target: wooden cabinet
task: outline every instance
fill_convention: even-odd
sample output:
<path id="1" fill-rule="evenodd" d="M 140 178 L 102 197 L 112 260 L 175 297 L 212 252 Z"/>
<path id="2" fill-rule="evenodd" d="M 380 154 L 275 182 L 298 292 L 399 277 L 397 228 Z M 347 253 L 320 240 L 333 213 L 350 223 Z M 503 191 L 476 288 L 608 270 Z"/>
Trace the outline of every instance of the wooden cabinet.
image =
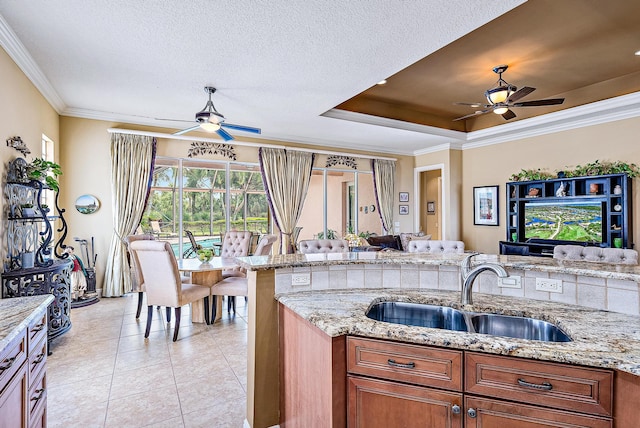
<path id="1" fill-rule="evenodd" d="M 46 427 L 47 386 L 46 371 L 47 345 L 47 333 L 46 312 L 33 321 L 7 346 L 0 353 L 0 425 L 4 428 L 17 428 Z"/>
<path id="2" fill-rule="evenodd" d="M 422 387 L 377 379 L 371 379 L 348 375 L 348 427 L 380 428 L 397 427 L 444 427 L 457 428 L 462 427 L 463 418 L 461 414 L 462 400 L 462 393 L 449 392 L 432 388 Z"/>
<path id="3" fill-rule="evenodd" d="M 529 246 L 529 255 L 552 255 L 554 246 L 561 243 L 566 244 L 599 245 L 613 247 L 615 238 L 622 239 L 622 248 L 633 248 L 631 212 L 632 202 L 632 180 L 625 174 L 612 174 L 608 175 L 565 178 L 548 180 L 507 183 L 507 215 L 506 242 Z"/>
<path id="4" fill-rule="evenodd" d="M 381 427 L 392 426 L 415 427 L 429 426 L 519 428 L 540 428 L 553 426 L 599 428 L 612 427 L 613 371 L 472 352 L 451 350 L 363 338 L 347 337 L 348 416 L 349 427 Z M 461 380 L 464 375 L 464 386 Z"/>

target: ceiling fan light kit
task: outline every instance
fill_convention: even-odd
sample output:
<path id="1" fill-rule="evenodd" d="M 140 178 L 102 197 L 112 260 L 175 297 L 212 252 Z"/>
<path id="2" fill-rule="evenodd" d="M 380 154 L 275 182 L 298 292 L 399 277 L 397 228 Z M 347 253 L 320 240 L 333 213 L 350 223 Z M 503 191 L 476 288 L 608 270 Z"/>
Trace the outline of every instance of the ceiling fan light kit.
<path id="1" fill-rule="evenodd" d="M 261 129 L 247 126 L 230 124 L 225 122 L 225 117 L 216 110 L 211 98 L 216 91 L 216 87 L 206 86 L 203 88 L 208 95 L 208 100 L 204 108 L 195 114 L 195 121 L 199 124 L 174 133 L 173 135 L 181 135 L 200 128 L 206 132 L 215 132 L 227 142 L 235 138 L 222 127 L 225 127 L 235 130 L 259 134 L 261 133 Z"/>
<path id="2" fill-rule="evenodd" d="M 516 103 L 516 101 L 535 91 L 535 88 L 525 86 L 518 91 L 516 86 L 510 84 L 502 78 L 502 73 L 508 69 L 508 65 L 500 65 L 493 68 L 494 72 L 499 75 L 496 87 L 489 89 L 485 92 L 485 96 L 489 104 L 469 103 L 455 103 L 459 105 L 466 105 L 475 108 L 481 107 L 484 109 L 455 119 L 453 121 L 462 120 L 491 112 L 502 115 L 505 120 L 509 120 L 516 117 L 516 114 L 510 109 L 516 107 L 527 107 L 544 106 L 562 104 L 565 98 L 548 99 L 544 100 L 536 100 Z"/>

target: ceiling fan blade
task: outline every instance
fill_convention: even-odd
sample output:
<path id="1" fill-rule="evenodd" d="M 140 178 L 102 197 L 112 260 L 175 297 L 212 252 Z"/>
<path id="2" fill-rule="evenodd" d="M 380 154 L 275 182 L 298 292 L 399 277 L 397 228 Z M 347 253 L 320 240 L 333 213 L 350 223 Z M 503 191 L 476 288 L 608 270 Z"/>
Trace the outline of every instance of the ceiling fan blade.
<path id="1" fill-rule="evenodd" d="M 481 103 L 471 103 L 459 102 L 455 102 L 454 105 L 461 105 L 468 106 L 476 108 L 483 107 L 485 108 L 489 106 L 486 105 Z"/>
<path id="2" fill-rule="evenodd" d="M 512 104 L 511 107 L 520 107 L 539 106 L 556 105 L 561 104 L 564 102 L 564 98 L 558 98 L 554 99 L 536 100 L 535 100 Z"/>
<path id="3" fill-rule="evenodd" d="M 238 125 L 237 125 L 224 122 L 220 124 L 220 126 L 235 130 L 253 133 L 257 134 L 261 134 L 261 130 L 262 129 L 253 127 Z"/>
<path id="4" fill-rule="evenodd" d="M 154 120 L 162 121 L 179 122 L 187 122 L 192 123 L 195 121 L 191 120 L 171 119 L 165 118 L 154 118 Z"/>
<path id="5" fill-rule="evenodd" d="M 454 119 L 452 120 L 454 121 L 463 120 L 472 117 L 487 113 L 493 110 L 489 109 L 484 109 L 486 110 L 477 111 L 471 114 L 467 115 Z"/>
<path id="6" fill-rule="evenodd" d="M 536 90 L 536 88 L 531 87 L 527 87 L 525 86 L 519 90 L 514 93 L 508 98 L 507 103 L 510 103 L 520 99 L 524 97 L 532 92 Z"/>
<path id="7" fill-rule="evenodd" d="M 509 120 L 516 117 L 516 115 L 513 111 L 509 110 L 506 110 L 508 111 L 501 115 L 505 120 Z"/>
<path id="8" fill-rule="evenodd" d="M 229 141 L 234 139 L 234 137 L 223 129 L 221 128 L 216 131 L 215 132 L 226 141 Z"/>
<path id="9" fill-rule="evenodd" d="M 189 132 L 197 129 L 200 128 L 200 125 L 195 125 L 195 126 L 188 128 L 182 130 L 174 133 L 171 135 L 182 135 Z"/>

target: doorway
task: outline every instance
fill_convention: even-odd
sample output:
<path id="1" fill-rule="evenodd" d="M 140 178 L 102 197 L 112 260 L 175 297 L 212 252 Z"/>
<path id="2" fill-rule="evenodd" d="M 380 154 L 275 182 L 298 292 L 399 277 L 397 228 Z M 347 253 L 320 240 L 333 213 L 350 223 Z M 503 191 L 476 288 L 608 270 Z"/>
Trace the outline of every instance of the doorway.
<path id="1" fill-rule="evenodd" d="M 414 176 L 415 194 L 417 194 L 415 212 L 419 214 L 416 217 L 416 231 L 421 231 L 428 235 L 431 235 L 432 239 L 437 240 L 445 239 L 445 226 L 443 181 L 443 165 L 433 165 L 414 169 Z"/>

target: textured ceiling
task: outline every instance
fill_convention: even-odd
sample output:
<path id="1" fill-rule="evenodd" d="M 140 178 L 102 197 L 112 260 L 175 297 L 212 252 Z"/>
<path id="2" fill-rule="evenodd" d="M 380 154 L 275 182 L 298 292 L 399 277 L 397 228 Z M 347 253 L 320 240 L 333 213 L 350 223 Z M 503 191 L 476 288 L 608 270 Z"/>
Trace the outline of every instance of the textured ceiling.
<path id="1" fill-rule="evenodd" d="M 156 119 L 190 120 L 206 103 L 205 84 L 218 87 L 213 103 L 229 122 L 262 128 L 264 138 L 408 155 L 440 144 L 467 141 L 465 131 L 494 125 L 466 123 L 466 129 L 448 130 L 449 117 L 467 113 L 466 107 L 453 107 L 454 101 L 482 101 L 482 93 L 497 80 L 490 67 L 504 62 L 511 66 L 504 78 L 512 84 L 538 87 L 527 99 L 555 96 L 567 90 L 537 79 L 557 71 L 557 81 L 568 79 L 577 88 L 590 84 L 580 76 L 589 73 L 592 66 L 580 50 L 572 60 L 581 66 L 580 74 L 548 66 L 545 45 L 554 39 L 546 36 L 552 22 L 540 17 L 528 19 L 542 28 L 521 30 L 507 22 L 498 36 L 480 27 L 508 12 L 549 2 L 537 0 L 520 5 L 523 0 L 361 0 L 339 1 L 306 0 L 284 1 L 232 0 L 175 2 L 171 0 L 144 1 L 104 0 L 90 1 L 0 0 L 0 43 L 62 115 L 182 129 L 191 124 Z M 375 85 L 379 80 L 404 73 L 410 76 L 398 87 L 390 77 L 389 84 L 368 94 L 393 106 L 390 111 L 417 110 L 421 113 L 412 119 L 369 111 L 367 116 L 334 108 Z M 600 1 L 566 0 L 554 3 L 584 3 L 574 18 L 558 20 L 565 26 L 593 16 L 606 23 L 619 18 L 595 8 Z M 605 47 L 615 45 L 618 36 L 602 40 L 583 28 L 570 32 L 571 38 L 557 48 L 572 48 L 581 38 Z M 617 11 L 625 0 L 608 0 L 606 5 Z M 443 116 L 442 123 L 429 122 L 421 116 Z M 635 12 L 627 14 L 626 26 L 640 15 Z M 600 76 L 599 82 L 617 79 L 610 73 Z M 638 59 L 634 69 L 624 68 L 629 76 L 638 71 Z M 478 34 L 477 41 L 467 45 L 463 41 Z M 238 140 L 250 135 L 233 132 Z M 522 50 L 527 45 L 536 46 L 532 51 Z M 619 91 L 604 98 L 629 92 Z M 453 61 L 447 60 L 451 48 Z"/>

